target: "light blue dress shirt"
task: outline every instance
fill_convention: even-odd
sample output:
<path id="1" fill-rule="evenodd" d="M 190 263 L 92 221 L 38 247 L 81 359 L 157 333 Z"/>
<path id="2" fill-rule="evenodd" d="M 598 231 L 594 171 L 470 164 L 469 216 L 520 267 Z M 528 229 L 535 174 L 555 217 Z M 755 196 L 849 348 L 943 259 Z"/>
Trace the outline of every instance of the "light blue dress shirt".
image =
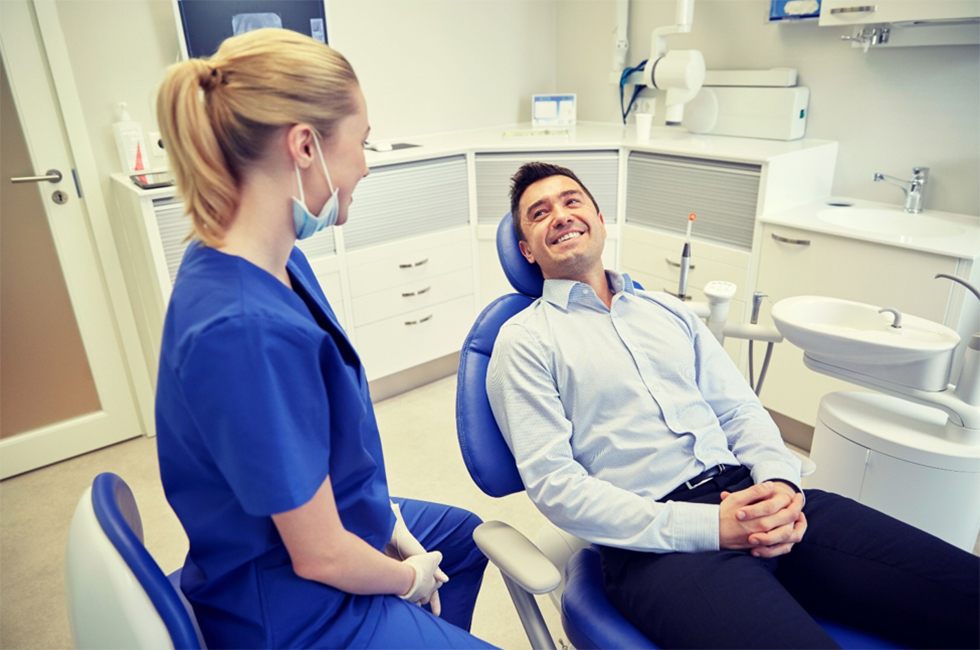
<path id="1" fill-rule="evenodd" d="M 800 485 L 800 462 L 783 444 L 778 429 L 728 355 L 699 318 L 669 294 L 635 290 L 628 276 L 606 271 L 614 297 L 608 310 L 589 285 L 569 280 L 546 280 L 541 298 L 501 326 L 488 370 L 487 391 L 495 418 L 514 455 L 529 497 L 549 520 L 569 532 L 596 544 L 653 552 L 718 550 L 719 546 L 719 506 L 658 500 L 685 481 L 718 464 L 743 465 L 750 468 L 754 482 L 777 479 Z"/>

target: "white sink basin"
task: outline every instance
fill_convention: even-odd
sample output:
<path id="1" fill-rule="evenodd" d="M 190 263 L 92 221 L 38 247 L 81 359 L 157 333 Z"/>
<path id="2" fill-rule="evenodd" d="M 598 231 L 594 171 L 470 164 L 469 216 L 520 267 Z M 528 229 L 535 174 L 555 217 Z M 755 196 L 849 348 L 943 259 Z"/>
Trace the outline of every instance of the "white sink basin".
<path id="1" fill-rule="evenodd" d="M 894 319 L 892 313 L 878 313 L 879 306 L 821 296 L 799 296 L 778 301 L 772 308 L 772 317 L 780 333 L 790 342 L 803 349 L 808 357 L 834 366 L 880 377 L 887 381 L 924 390 L 942 390 L 946 388 L 954 351 L 961 338 L 955 331 L 943 325 L 911 315 L 902 314 L 902 328 L 891 327 Z"/>
<path id="2" fill-rule="evenodd" d="M 900 209 L 845 207 L 837 207 L 820 210 L 817 214 L 817 218 L 832 225 L 859 231 L 911 237 L 943 237 L 964 233 L 964 227 L 953 222 L 924 214 L 909 214 Z"/>

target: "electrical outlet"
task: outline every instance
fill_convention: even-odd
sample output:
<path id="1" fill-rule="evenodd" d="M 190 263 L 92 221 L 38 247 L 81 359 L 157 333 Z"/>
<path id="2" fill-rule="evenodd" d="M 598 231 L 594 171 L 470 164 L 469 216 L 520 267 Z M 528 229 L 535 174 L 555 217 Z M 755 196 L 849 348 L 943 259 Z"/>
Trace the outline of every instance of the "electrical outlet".
<path id="1" fill-rule="evenodd" d="M 154 155 L 162 155 L 164 151 L 163 141 L 159 132 L 148 132 L 149 147 Z"/>
<path id="2" fill-rule="evenodd" d="M 168 168 L 169 163 L 160 133 L 155 131 L 147 133 L 147 146 L 149 150 L 151 166 L 154 169 Z"/>

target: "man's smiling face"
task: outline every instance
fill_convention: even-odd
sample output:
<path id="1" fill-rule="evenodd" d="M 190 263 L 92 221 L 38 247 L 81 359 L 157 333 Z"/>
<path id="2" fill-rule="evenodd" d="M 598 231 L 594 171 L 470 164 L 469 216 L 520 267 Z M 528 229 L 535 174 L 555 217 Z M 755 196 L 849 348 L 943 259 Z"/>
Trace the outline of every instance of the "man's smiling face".
<path id="1" fill-rule="evenodd" d="M 581 279 L 597 265 L 602 268 L 602 253 L 606 237 L 604 218 L 582 187 L 573 179 L 561 174 L 539 180 L 527 187 L 520 199 L 520 224 L 524 238 L 519 244 L 522 253 L 528 261 L 539 265 L 546 279 Z"/>

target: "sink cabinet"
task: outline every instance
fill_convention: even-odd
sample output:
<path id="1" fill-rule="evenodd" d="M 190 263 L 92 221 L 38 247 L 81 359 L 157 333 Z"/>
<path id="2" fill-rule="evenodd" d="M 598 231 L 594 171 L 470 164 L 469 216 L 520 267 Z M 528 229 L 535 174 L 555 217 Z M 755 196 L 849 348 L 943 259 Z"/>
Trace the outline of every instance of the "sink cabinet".
<path id="1" fill-rule="evenodd" d="M 969 278 L 969 263 L 957 258 L 915 251 L 765 223 L 762 229 L 757 289 L 768 294 L 759 323 L 774 326 L 770 314 L 772 304 L 784 298 L 799 295 L 822 295 L 888 307 L 957 328 L 961 291 L 955 291 L 952 282 L 933 279 L 936 273 L 946 273 Z M 773 410 L 811 426 L 815 424 L 820 397 L 830 392 L 855 389 L 854 385 L 815 372 L 805 367 L 802 350 L 785 341 L 775 346 L 762 396 L 763 403 Z"/>

